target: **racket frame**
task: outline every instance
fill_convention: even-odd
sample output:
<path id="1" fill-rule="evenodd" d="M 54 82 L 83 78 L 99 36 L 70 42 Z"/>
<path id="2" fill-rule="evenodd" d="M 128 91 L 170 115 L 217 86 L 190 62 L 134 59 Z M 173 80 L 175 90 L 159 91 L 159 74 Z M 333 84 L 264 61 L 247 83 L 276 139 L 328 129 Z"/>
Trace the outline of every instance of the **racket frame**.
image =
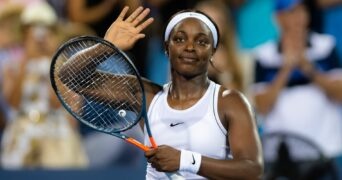
<path id="1" fill-rule="evenodd" d="M 156 148 L 157 146 L 153 137 L 149 126 L 146 108 L 146 101 L 145 92 L 142 80 L 140 74 L 135 66 L 130 59 L 124 52 L 108 41 L 104 39 L 94 36 L 79 36 L 69 40 L 59 47 L 54 55 L 53 55 L 50 67 L 50 79 L 51 85 L 60 102 L 69 113 L 78 120 L 95 130 L 104 133 L 109 134 L 122 139 L 136 146 L 144 151 L 148 151 L 150 148 L 133 138 L 132 138 L 120 133 L 132 128 L 137 124 L 143 117 L 146 130 L 148 134 L 150 142 L 153 148 Z M 54 80 L 55 74 L 55 65 L 58 58 L 63 51 L 72 44 L 83 41 L 93 41 L 96 45 L 96 43 L 101 43 L 109 47 L 114 49 L 119 54 L 123 57 L 123 59 L 127 61 L 134 71 L 139 82 L 142 93 L 142 109 L 138 116 L 137 120 L 129 126 L 122 129 L 110 132 L 104 131 L 99 129 L 90 123 L 84 121 L 81 117 L 71 110 L 69 106 L 64 102 L 63 98 L 59 95 L 58 90 L 55 79 Z"/>

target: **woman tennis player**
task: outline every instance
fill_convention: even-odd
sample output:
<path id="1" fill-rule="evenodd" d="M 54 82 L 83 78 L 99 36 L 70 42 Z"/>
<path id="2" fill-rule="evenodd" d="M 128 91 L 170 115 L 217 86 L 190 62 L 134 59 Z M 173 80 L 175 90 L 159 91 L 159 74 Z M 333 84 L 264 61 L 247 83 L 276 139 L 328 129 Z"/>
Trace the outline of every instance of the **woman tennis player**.
<path id="1" fill-rule="evenodd" d="M 171 172 L 178 171 L 187 179 L 261 179 L 263 170 L 262 151 L 252 108 L 242 94 L 236 91 L 227 89 L 213 82 L 208 79 L 208 67 L 211 59 L 219 43 L 219 33 L 216 25 L 207 15 L 196 11 L 182 11 L 175 14 L 170 20 L 165 30 L 164 36 L 166 51 L 171 64 L 171 81 L 162 87 L 148 81 L 144 83 L 147 100 L 148 113 L 151 129 L 159 148 L 149 150 L 145 154 L 148 161 L 146 179 L 166 179 L 167 177 L 164 172 Z M 126 18 L 128 7 L 125 7 L 107 32 L 104 38 L 123 50 L 127 50 L 134 46 L 135 42 L 146 36 L 140 32 L 153 22 L 153 18 L 144 19 L 149 14 L 149 10 L 140 7 Z M 150 145 L 146 136 L 146 145 Z"/>

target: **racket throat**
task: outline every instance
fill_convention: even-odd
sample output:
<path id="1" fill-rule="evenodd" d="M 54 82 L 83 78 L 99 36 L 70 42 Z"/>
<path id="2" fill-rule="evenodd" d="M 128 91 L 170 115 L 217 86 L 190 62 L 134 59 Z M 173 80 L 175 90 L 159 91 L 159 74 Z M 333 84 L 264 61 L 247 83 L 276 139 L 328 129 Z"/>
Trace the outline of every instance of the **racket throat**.
<path id="1" fill-rule="evenodd" d="M 152 146 L 154 149 L 157 148 L 157 145 L 153 137 L 151 137 L 153 136 L 149 137 L 150 142 Z"/>

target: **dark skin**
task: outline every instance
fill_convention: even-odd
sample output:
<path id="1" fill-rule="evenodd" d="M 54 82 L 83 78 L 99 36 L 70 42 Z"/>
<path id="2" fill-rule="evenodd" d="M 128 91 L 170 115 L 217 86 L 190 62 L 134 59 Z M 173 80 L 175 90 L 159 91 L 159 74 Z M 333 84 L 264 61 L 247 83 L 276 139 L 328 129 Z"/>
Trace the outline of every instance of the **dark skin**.
<path id="1" fill-rule="evenodd" d="M 218 106 L 218 110 L 221 121 L 229 133 L 227 138 L 234 160 L 221 160 L 203 156 L 200 168 L 198 174 L 210 179 L 261 179 L 263 170 L 263 162 L 261 146 L 256 126 L 253 112 L 251 107 L 243 95 L 236 91 L 224 89 L 222 86 L 219 92 Z M 199 20 L 188 18 L 176 25 L 172 31 L 166 46 L 171 65 L 172 85 L 168 97 L 168 103 L 172 108 L 181 110 L 189 108 L 193 105 L 201 98 L 208 88 L 209 82 L 207 74 L 208 72 L 209 61 L 215 52 L 213 45 L 213 37 L 208 27 Z M 149 9 L 137 8 L 131 15 L 125 18 L 128 8 L 125 7 L 118 18 L 110 27 L 106 34 L 105 39 L 111 42 L 123 50 L 127 50 L 133 47 L 134 43 L 145 36 L 141 31 L 151 24 L 153 19 L 144 20 L 149 13 Z M 179 170 L 180 150 L 167 145 L 161 145 L 144 153 L 148 160 L 157 171 L 170 172 Z M 146 80 L 144 84 L 146 92 L 148 106 L 156 93 L 161 90 L 160 86 Z"/>
<path id="2" fill-rule="evenodd" d="M 263 170 L 263 162 L 261 146 L 252 109 L 243 95 L 236 91 L 226 89 L 222 87 L 219 91 L 218 106 L 219 117 L 229 134 L 226 138 L 233 156 L 234 160 L 221 160 L 203 156 L 198 174 L 210 179 L 261 179 Z M 208 74 L 209 61 L 215 52 L 213 44 L 213 36 L 207 26 L 197 19 L 188 18 L 177 24 L 172 31 L 169 39 L 166 43 L 166 49 L 168 53 L 171 65 L 172 82 L 168 97 L 168 103 L 172 108 L 181 110 L 186 109 L 194 105 L 203 95 L 206 91 L 209 85 Z M 153 18 L 145 19 L 149 13 L 149 9 L 138 8 L 130 15 L 126 19 L 127 6 L 108 30 L 104 38 L 111 42 L 121 49 L 126 50 L 132 48 L 136 41 L 146 36 L 140 32 L 153 22 Z M 156 170 L 164 172 L 173 172 L 179 170 L 181 150 L 162 144 L 156 148 L 145 152 L 146 158 Z M 144 85 L 147 102 L 147 106 L 149 106 L 153 98 L 162 88 L 150 81 L 144 79 Z M 66 79 L 70 79 L 67 75 L 74 74 L 65 72 L 70 68 L 66 68 L 61 70 L 60 76 Z M 106 94 L 101 92 L 102 85 L 98 85 L 99 88 L 93 89 L 89 92 L 84 90 L 84 93 L 93 93 L 97 90 L 96 94 Z M 89 63 L 85 62 L 77 62 L 78 66 L 74 65 L 77 69 L 81 69 Z M 103 51 L 95 46 L 97 52 Z M 93 53 L 90 49 L 84 53 Z M 82 89 L 73 89 L 82 92 Z M 101 82 L 100 83 L 107 84 L 107 82 Z M 144 125 L 141 121 L 142 129 Z M 78 71 L 74 69 L 74 73 Z M 72 77 L 77 80 L 77 77 Z M 228 146 L 228 144 L 222 146 Z"/>

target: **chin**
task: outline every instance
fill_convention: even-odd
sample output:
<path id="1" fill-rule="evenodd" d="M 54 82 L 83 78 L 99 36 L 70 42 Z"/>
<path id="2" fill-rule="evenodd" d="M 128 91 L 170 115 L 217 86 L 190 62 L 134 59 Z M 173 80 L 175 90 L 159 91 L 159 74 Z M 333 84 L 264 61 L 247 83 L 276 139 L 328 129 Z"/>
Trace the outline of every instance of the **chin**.
<path id="1" fill-rule="evenodd" d="M 178 74 L 180 74 L 184 77 L 188 79 L 190 79 L 200 75 L 203 74 L 203 73 L 196 71 L 192 69 L 186 69 L 188 70 L 178 71 Z"/>

